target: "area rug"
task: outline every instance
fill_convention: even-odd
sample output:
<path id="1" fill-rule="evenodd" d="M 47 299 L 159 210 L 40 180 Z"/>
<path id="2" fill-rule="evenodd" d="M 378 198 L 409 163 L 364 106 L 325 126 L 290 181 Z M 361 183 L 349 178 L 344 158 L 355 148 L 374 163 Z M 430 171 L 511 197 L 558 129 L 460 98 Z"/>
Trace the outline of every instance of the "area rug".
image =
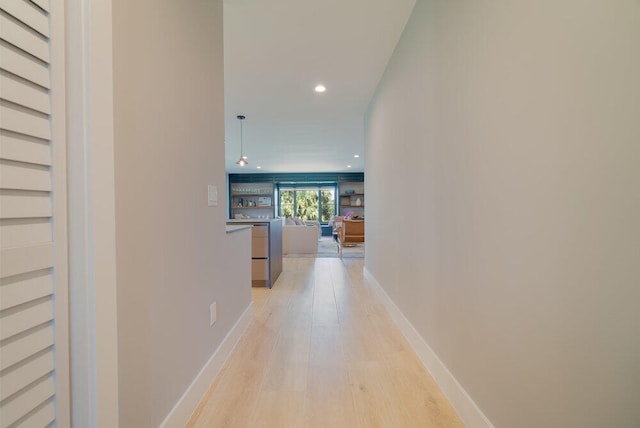
<path id="1" fill-rule="evenodd" d="M 321 237 L 318 242 L 318 250 L 317 254 L 290 254 L 283 256 L 287 258 L 339 258 L 338 247 L 337 242 L 331 237 Z M 345 247 L 343 250 L 343 258 L 364 258 L 364 244 L 351 247 Z"/>

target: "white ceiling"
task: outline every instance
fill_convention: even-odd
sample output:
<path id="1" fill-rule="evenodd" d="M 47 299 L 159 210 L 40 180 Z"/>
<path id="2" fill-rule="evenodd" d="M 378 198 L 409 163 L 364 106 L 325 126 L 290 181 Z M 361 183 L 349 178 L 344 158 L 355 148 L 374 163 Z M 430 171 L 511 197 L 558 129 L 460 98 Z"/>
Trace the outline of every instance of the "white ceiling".
<path id="1" fill-rule="evenodd" d="M 364 171 L 364 113 L 414 6 L 415 0 L 224 0 L 225 123 L 226 169 L 231 173 Z M 242 168 L 235 164 L 240 155 L 240 123 L 235 117 L 244 113 L 243 132 L 244 153 L 250 164 Z M 314 88 L 320 82 L 328 88 L 324 94 L 315 94 Z"/>

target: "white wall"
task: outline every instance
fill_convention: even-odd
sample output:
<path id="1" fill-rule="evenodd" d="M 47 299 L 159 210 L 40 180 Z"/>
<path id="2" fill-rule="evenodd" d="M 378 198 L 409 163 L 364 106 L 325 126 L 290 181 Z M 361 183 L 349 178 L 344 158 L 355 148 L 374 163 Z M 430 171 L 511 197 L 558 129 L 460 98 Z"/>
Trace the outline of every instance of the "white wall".
<path id="1" fill-rule="evenodd" d="M 222 1 L 194 0 L 177 2 L 169 0 L 113 1 L 113 22 L 116 236 L 117 264 L 120 427 L 155 427 L 161 423 L 251 301 L 249 289 L 236 288 L 225 257 L 225 236 L 226 203 L 224 160 L 222 18 Z M 207 184 L 218 185 L 219 203 L 218 207 L 207 207 Z M 209 328 L 209 305 L 214 300 L 218 301 L 218 322 Z"/>
<path id="2" fill-rule="evenodd" d="M 373 100 L 366 120 L 367 232 L 366 267 L 496 427 L 565 427 L 640 426 L 640 286 L 640 2 L 630 0 L 606 1 L 419 0 Z"/>

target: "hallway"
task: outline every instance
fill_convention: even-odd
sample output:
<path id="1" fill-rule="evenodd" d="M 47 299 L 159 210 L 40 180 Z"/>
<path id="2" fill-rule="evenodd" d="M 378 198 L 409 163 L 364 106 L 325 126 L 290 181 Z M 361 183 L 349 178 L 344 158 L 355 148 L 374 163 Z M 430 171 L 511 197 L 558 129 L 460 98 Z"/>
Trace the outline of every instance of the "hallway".
<path id="1" fill-rule="evenodd" d="M 188 427 L 460 427 L 462 423 L 449 403 L 394 324 L 375 292 L 362 278 L 363 258 L 334 259 L 290 258 L 284 260 L 284 270 L 273 289 L 253 288 L 255 318 L 189 422 Z"/>

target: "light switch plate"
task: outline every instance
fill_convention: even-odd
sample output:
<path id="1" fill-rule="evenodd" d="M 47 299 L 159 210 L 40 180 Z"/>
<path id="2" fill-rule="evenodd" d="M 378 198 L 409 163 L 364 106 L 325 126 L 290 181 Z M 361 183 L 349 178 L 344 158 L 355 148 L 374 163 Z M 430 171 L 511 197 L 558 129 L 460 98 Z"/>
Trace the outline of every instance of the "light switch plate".
<path id="1" fill-rule="evenodd" d="M 208 185 L 208 206 L 217 206 L 218 204 L 218 195 L 217 186 L 213 185 Z"/>

